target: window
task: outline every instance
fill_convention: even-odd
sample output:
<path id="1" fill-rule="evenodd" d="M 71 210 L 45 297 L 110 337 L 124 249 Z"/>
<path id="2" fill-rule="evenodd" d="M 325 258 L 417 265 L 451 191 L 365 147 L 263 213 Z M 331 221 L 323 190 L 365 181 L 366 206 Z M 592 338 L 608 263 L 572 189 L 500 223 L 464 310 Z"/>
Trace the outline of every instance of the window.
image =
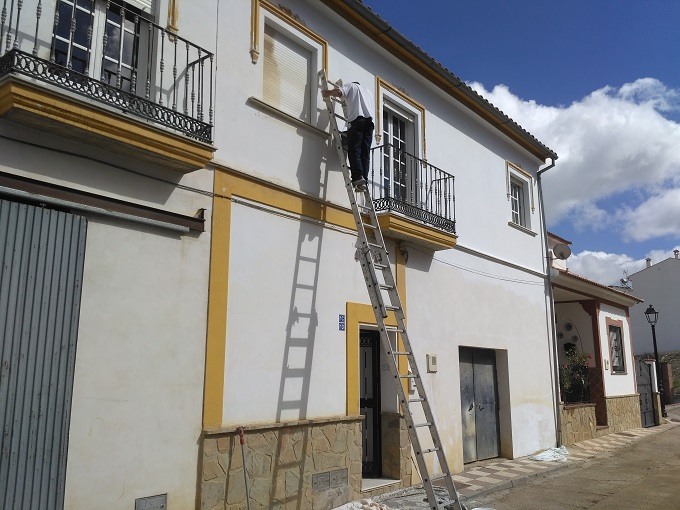
<path id="1" fill-rule="evenodd" d="M 311 123 L 312 98 L 311 93 L 312 60 L 312 51 L 293 40 L 268 24 L 264 26 L 264 65 L 263 88 L 263 100 L 272 106 L 294 117 Z"/>
<path id="2" fill-rule="evenodd" d="M 383 108 L 383 115 L 382 122 L 384 146 L 383 157 L 383 185 L 387 195 L 397 200 L 410 203 L 417 203 L 417 191 L 414 174 L 416 161 L 415 157 L 414 128 L 413 117 L 407 113 L 399 110 L 386 103 Z"/>
<path id="3" fill-rule="evenodd" d="M 612 373 L 625 373 L 626 369 L 625 367 L 624 352 L 622 340 L 622 336 L 621 327 L 613 325 L 609 325 L 610 358 L 611 361 Z"/>
<path id="4" fill-rule="evenodd" d="M 58 0 L 57 11 L 52 47 L 52 57 L 55 62 L 77 72 L 91 76 L 127 92 L 136 93 L 137 82 L 143 82 L 146 78 L 138 76 L 138 57 L 141 38 L 148 37 L 148 24 L 141 9 L 150 10 L 152 5 L 148 0 L 117 4 L 100 0 Z"/>
<path id="5" fill-rule="evenodd" d="M 506 174 L 507 196 L 510 203 L 510 211 L 511 215 L 509 224 L 512 226 L 517 226 L 528 231 L 531 227 L 531 214 L 534 210 L 533 191 L 533 180 L 532 176 L 520 167 L 509 162 L 506 162 Z"/>
<path id="6" fill-rule="evenodd" d="M 512 222 L 521 226 L 526 227 L 526 212 L 525 199 L 524 197 L 525 193 L 522 182 L 514 178 L 510 178 L 510 196 L 512 216 Z"/>

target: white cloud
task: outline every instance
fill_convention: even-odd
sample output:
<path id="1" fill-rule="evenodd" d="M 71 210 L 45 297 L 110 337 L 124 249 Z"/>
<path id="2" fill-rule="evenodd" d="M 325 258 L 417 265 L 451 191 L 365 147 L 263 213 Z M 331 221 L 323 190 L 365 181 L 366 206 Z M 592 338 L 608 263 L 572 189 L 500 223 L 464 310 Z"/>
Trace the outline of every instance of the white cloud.
<path id="1" fill-rule="evenodd" d="M 680 187 L 661 191 L 653 195 L 634 209 L 623 209 L 621 213 L 624 226 L 623 230 L 624 238 L 629 240 L 640 241 L 666 236 L 675 235 L 680 232 Z"/>
<path id="2" fill-rule="evenodd" d="M 504 85 L 498 85 L 488 92 L 480 83 L 472 83 L 472 87 L 556 152 L 559 157 L 556 167 L 545 174 L 544 185 L 548 224 L 568 219 L 579 229 L 619 228 L 627 239 L 638 240 L 667 235 L 680 236 L 680 220 L 677 189 L 668 190 L 667 186 L 680 186 L 680 124 L 664 117 L 663 113 L 680 111 L 680 91 L 670 89 L 656 79 L 644 78 L 617 88 L 605 87 L 568 106 L 551 107 L 520 99 Z M 616 195 L 618 203 L 614 206 L 603 204 L 604 199 Z"/>
<path id="3" fill-rule="evenodd" d="M 570 271 L 606 285 L 618 285 L 625 272 L 630 275 L 645 268 L 646 264 L 645 258 L 650 257 L 653 264 L 674 256 L 673 250 L 680 249 L 680 245 L 668 250 L 653 250 L 647 253 L 644 259 L 635 259 L 625 254 L 617 254 L 598 251 L 585 251 L 572 255 L 568 260 L 568 266 Z"/>

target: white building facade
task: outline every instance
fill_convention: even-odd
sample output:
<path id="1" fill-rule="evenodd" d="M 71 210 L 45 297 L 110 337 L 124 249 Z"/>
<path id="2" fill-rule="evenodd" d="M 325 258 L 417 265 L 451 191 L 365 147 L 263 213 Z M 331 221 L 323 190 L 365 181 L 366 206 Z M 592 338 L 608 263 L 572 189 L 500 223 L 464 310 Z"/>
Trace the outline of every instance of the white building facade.
<path id="1" fill-rule="evenodd" d="M 0 53 L 0 272 L 0 334 L 2 342 L 0 501 L 0 508 L 82 509 L 191 508 L 196 506 L 205 356 L 205 340 L 213 177 L 206 167 L 213 154 L 210 80 L 216 36 L 210 13 L 194 12 L 194 26 L 172 27 L 178 21 L 175 2 L 148 0 L 124 3 L 80 0 L 3 2 Z M 196 59 L 202 59 L 204 83 L 200 83 Z"/>
<path id="2" fill-rule="evenodd" d="M 634 346 L 636 354 L 653 353 L 653 346 L 651 328 L 645 317 L 644 312 L 650 304 L 659 312 L 659 319 L 656 327 L 657 347 L 659 353 L 674 352 L 680 350 L 680 306 L 677 294 L 678 285 L 680 285 L 680 253 L 676 250 L 673 257 L 656 263 L 648 259 L 648 267 L 629 276 L 635 294 L 644 298 L 645 302 L 631 308 L 631 321 L 635 342 Z"/>
<path id="3" fill-rule="evenodd" d="M 605 286 L 569 271 L 566 260 L 560 260 L 556 255 L 553 259 L 552 283 L 555 308 L 555 332 L 561 385 L 560 424 L 561 442 L 567 445 L 607 434 L 641 426 L 641 402 L 648 413 L 642 417 L 648 420 L 645 424 L 655 424 L 651 380 L 641 396 L 638 392 L 638 379 L 645 375 L 649 378 L 649 367 L 633 359 L 633 337 L 629 309 L 642 300 L 629 293 Z M 563 247 L 572 243 L 549 233 L 549 247 L 553 254 L 565 253 Z"/>
<path id="4" fill-rule="evenodd" d="M 357 239 L 339 164 L 329 142 L 327 113 L 319 89 L 318 72 L 325 68 L 330 80 L 358 81 L 376 94 L 375 129 L 369 185 L 380 217 L 407 317 L 409 332 L 452 470 L 461 472 L 465 462 L 487 458 L 523 456 L 556 445 L 556 424 L 550 312 L 537 185 L 537 170 L 556 155 L 356 1 L 287 1 L 279 5 L 255 0 L 220 9 L 217 77 L 215 183 L 206 373 L 201 504 L 207 509 L 244 506 L 243 461 L 237 428 L 244 427 L 251 502 L 256 508 L 329 508 L 372 493 L 379 479 L 384 491 L 417 482 L 394 388 L 377 345 L 375 320 L 355 252 Z"/>

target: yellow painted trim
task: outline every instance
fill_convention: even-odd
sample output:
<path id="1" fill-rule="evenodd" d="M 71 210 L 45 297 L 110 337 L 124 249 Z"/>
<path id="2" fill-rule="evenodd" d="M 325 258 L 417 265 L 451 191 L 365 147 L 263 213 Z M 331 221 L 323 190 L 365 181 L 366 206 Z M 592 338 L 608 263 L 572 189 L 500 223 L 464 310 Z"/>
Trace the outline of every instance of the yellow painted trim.
<path id="1" fill-rule="evenodd" d="M 409 241 L 426 247 L 435 251 L 449 249 L 453 248 L 457 243 L 457 236 L 419 223 L 410 219 L 390 213 L 378 215 L 378 220 L 381 228 L 384 234 L 393 238 Z"/>
<path id="2" fill-rule="evenodd" d="M 44 87 L 39 87 L 24 83 L 14 79 L 7 79 L 0 87 L 0 114 L 20 123 L 50 129 L 65 136 L 75 137 L 79 140 L 114 151 L 135 155 L 181 172 L 187 172 L 205 167 L 212 157 L 215 147 L 191 140 L 121 115 L 65 97 Z"/>
<path id="3" fill-rule="evenodd" d="M 306 36 L 321 46 L 322 50 L 322 66 L 328 76 L 328 42 L 310 29 L 280 8 L 272 4 L 266 0 L 252 0 L 251 27 L 251 57 L 256 64 L 259 53 L 260 27 L 261 27 L 259 11 L 259 7 L 264 9 L 281 20 Z"/>
<path id="4" fill-rule="evenodd" d="M 259 49 L 259 0 L 251 0 L 251 35 L 250 52 L 252 63 L 256 64 L 258 60 L 260 52 Z"/>
<path id="5" fill-rule="evenodd" d="M 426 142 L 426 111 L 423 105 L 390 83 L 376 75 L 376 132 L 378 136 L 382 137 L 382 97 L 383 99 L 382 89 L 386 90 L 390 93 L 398 97 L 418 111 L 421 123 L 421 135 L 422 159 L 427 159 Z M 381 138 L 377 138 L 379 144 Z"/>
<path id="6" fill-rule="evenodd" d="M 371 305 L 351 302 L 347 302 L 346 307 L 346 393 L 347 397 L 346 406 L 348 416 L 357 416 L 360 412 L 359 389 L 359 375 L 360 371 L 359 348 L 359 331 L 361 325 L 368 325 L 377 326 L 375 316 Z M 390 313 L 384 323 L 390 326 L 398 326 L 393 313 Z"/>
<path id="7" fill-rule="evenodd" d="M 395 246 L 395 279 L 397 288 L 401 302 L 406 324 L 407 321 L 407 313 L 406 274 L 406 265 L 405 254 L 399 242 Z M 398 365 L 399 373 L 403 375 L 408 373 L 408 362 L 406 358 L 401 356 L 398 361 Z M 398 347 L 399 351 L 405 351 L 401 335 L 398 335 Z M 402 383 L 405 393 L 408 394 L 408 381 L 403 379 Z"/>
<path id="8" fill-rule="evenodd" d="M 206 347 L 203 425 L 204 429 L 222 427 L 223 418 L 224 376 L 225 369 L 228 286 L 230 246 L 231 201 L 228 191 L 223 172 L 214 172 L 214 188 L 216 195 L 213 200 L 211 236 L 207 334 Z"/>
<path id="9" fill-rule="evenodd" d="M 325 202 L 321 199 L 311 197 L 298 192 L 259 180 L 251 176 L 222 167 L 216 167 L 215 171 L 222 174 L 221 181 L 231 195 L 240 197 L 287 212 L 300 215 L 333 225 L 349 229 L 357 230 L 352 213 L 349 209 Z"/>
<path id="10" fill-rule="evenodd" d="M 179 17 L 179 0 L 169 0 L 168 5 L 168 11 L 167 30 L 177 33 L 178 29 Z"/>

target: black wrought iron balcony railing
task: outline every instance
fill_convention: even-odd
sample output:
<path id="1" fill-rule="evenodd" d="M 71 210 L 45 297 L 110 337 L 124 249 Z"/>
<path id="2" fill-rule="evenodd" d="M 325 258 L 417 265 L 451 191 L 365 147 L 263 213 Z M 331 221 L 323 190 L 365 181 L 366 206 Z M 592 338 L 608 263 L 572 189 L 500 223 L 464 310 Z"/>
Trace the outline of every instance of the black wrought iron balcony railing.
<path id="1" fill-rule="evenodd" d="M 454 176 L 407 152 L 389 144 L 385 144 L 372 149 L 370 181 L 371 193 L 376 211 L 393 211 L 450 233 L 455 233 L 455 209 Z"/>
<path id="2" fill-rule="evenodd" d="M 22 75 L 69 91 L 134 115 L 202 142 L 210 143 L 212 139 L 213 111 L 213 54 L 173 32 L 156 24 L 148 15 L 131 4 L 102 0 L 1 0 L 0 29 L 0 79 L 10 75 Z"/>

